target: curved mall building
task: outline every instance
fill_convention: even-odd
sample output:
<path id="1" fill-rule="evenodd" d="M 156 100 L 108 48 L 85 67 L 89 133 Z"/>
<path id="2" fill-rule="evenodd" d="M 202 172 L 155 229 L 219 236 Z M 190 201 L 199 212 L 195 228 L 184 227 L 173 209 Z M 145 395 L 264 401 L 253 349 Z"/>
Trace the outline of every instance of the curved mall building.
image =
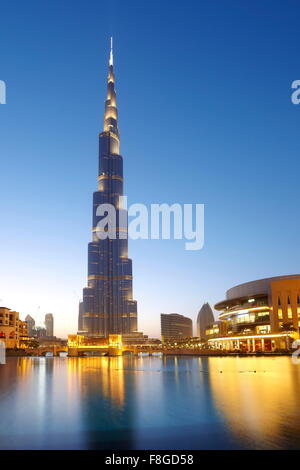
<path id="1" fill-rule="evenodd" d="M 290 349 L 294 340 L 299 337 L 300 315 L 300 275 L 289 275 L 263 279 L 245 283 L 229 289 L 226 294 L 226 299 L 216 304 L 214 308 L 220 312 L 219 319 L 223 324 L 222 333 L 208 335 L 208 343 L 212 348 L 232 350 L 241 350 L 246 352 L 269 351 L 284 349 Z M 207 333 L 212 331 L 209 327 Z"/>

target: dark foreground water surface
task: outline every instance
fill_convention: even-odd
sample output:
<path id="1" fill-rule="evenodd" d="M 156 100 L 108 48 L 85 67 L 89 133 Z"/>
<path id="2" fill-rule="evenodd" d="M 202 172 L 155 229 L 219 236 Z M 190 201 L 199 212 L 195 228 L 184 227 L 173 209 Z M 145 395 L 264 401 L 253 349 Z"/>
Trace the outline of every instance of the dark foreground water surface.
<path id="1" fill-rule="evenodd" d="M 0 366 L 0 449 L 227 449 L 253 448 L 258 449 L 283 449 L 300 448 L 300 366 L 293 364 L 289 357 L 226 358 L 168 357 L 163 358 L 153 357 L 88 357 L 84 358 L 8 358 L 6 365 Z"/>

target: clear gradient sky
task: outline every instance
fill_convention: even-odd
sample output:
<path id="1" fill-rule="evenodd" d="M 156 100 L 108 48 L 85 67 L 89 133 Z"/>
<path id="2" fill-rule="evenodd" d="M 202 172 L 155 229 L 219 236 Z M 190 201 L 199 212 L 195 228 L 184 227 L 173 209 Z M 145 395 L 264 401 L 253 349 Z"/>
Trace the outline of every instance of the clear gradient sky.
<path id="1" fill-rule="evenodd" d="M 236 284 L 259 278 L 300 272 L 299 232 L 300 228 L 299 199 L 300 164 L 300 107 L 291 103 L 291 82 L 300 78 L 299 43 L 300 7 L 297 1 L 187 0 L 183 1 L 151 0 L 26 1 L 2 0 L 1 6 L 0 53 L 1 60 L 0 79 L 7 83 L 7 105 L 0 105 L 1 204 L 0 303 L 20 312 L 22 317 L 30 313 L 40 324 L 46 312 L 55 314 L 55 332 L 59 337 L 76 331 L 78 304 L 87 276 L 87 245 L 91 238 L 92 193 L 97 187 L 98 149 L 98 132 L 102 130 L 109 41 L 110 34 L 114 36 L 116 81 L 121 137 L 121 152 L 124 157 L 125 189 L 130 203 L 205 203 L 205 246 L 200 252 L 184 251 L 184 241 L 129 241 L 129 256 L 133 259 L 134 297 L 138 302 L 139 329 L 155 337 L 160 334 L 160 312 L 178 312 L 195 319 L 203 302 L 215 303 L 224 298 L 226 289 Z"/>

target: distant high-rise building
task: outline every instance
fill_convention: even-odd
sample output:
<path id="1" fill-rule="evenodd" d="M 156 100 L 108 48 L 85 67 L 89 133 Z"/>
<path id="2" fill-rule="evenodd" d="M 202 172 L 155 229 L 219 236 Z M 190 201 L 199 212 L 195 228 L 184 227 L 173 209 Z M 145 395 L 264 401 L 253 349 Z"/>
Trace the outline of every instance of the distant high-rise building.
<path id="1" fill-rule="evenodd" d="M 201 338 L 202 339 L 206 339 L 206 328 L 214 322 L 214 315 L 209 303 L 204 303 L 200 310 L 198 314 L 197 321 L 197 336 Z"/>
<path id="2" fill-rule="evenodd" d="M 118 125 L 118 114 L 116 102 L 115 81 L 113 66 L 113 53 L 111 44 L 107 83 L 107 98 L 105 102 L 104 123 L 104 128 L 99 137 L 99 161 L 98 188 L 93 197 L 93 240 L 88 247 L 88 286 L 83 289 L 83 304 L 81 313 L 79 317 L 81 323 L 78 328 L 84 336 L 106 337 L 110 334 L 127 334 L 137 331 L 137 302 L 133 300 L 132 287 L 132 261 L 128 257 L 128 243 L 127 232 L 128 218 L 127 211 L 122 206 L 120 198 L 123 194 L 124 179 L 123 174 L 123 159 L 120 153 L 120 139 Z M 116 215 L 116 225 L 113 236 L 104 237 L 99 236 L 107 231 L 108 226 L 103 227 L 101 232 L 97 227 L 99 223 L 105 216 L 97 213 L 99 206 L 106 204 L 114 207 Z"/>
<path id="3" fill-rule="evenodd" d="M 49 313 L 45 315 L 45 320 L 46 336 L 49 337 L 53 337 L 54 335 L 54 321 L 53 314 Z"/>
<path id="4" fill-rule="evenodd" d="M 35 320 L 29 315 L 27 315 L 25 319 L 26 324 L 27 322 L 27 326 L 28 336 L 30 337 L 34 336 L 34 334 Z"/>
<path id="5" fill-rule="evenodd" d="M 161 331 L 162 341 L 165 342 L 174 339 L 182 337 L 193 337 L 193 325 L 191 319 L 179 314 L 172 313 L 170 314 L 161 314 Z"/>

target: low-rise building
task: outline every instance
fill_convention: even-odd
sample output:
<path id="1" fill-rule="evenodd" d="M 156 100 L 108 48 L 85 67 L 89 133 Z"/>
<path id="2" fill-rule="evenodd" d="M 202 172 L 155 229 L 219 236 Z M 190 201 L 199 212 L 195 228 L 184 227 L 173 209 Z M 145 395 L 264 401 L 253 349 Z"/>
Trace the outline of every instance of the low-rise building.
<path id="1" fill-rule="evenodd" d="M 0 340 L 4 341 L 6 349 L 15 348 L 20 348 L 26 346 L 26 342 L 28 338 L 27 327 L 27 323 L 19 319 L 19 313 L 11 310 L 5 307 L 0 307 Z"/>
<path id="2" fill-rule="evenodd" d="M 300 315 L 300 275 L 291 275 L 268 278 L 254 281 L 239 285 L 228 290 L 226 294 L 226 299 L 216 304 L 214 308 L 220 312 L 219 319 L 223 324 L 223 331 L 208 339 L 208 344 L 213 348 L 232 350 L 239 350 L 247 352 L 269 351 L 290 349 L 294 340 L 299 337 Z"/>

